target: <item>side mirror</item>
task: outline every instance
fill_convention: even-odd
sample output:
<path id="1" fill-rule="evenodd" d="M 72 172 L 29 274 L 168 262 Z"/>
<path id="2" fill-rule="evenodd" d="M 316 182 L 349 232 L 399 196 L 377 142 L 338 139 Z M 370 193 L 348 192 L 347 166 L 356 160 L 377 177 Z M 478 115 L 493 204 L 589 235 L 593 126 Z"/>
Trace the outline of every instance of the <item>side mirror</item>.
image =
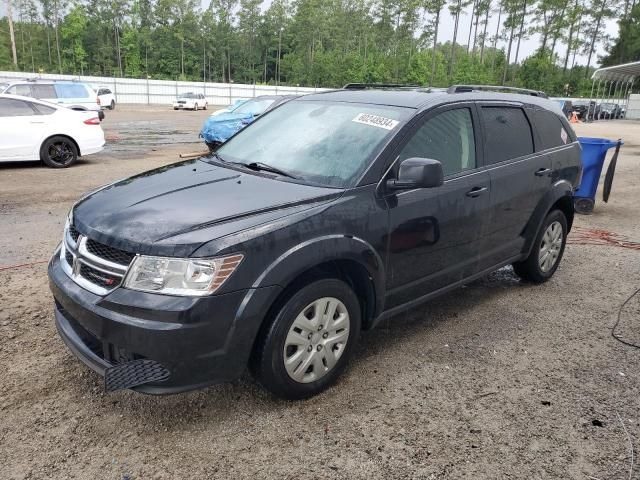
<path id="1" fill-rule="evenodd" d="M 387 180 L 386 184 L 388 189 L 393 190 L 399 190 L 437 187 L 442 185 L 444 176 L 442 165 L 439 161 L 432 159 L 414 157 L 403 160 L 400 164 L 398 178 L 396 179 Z"/>

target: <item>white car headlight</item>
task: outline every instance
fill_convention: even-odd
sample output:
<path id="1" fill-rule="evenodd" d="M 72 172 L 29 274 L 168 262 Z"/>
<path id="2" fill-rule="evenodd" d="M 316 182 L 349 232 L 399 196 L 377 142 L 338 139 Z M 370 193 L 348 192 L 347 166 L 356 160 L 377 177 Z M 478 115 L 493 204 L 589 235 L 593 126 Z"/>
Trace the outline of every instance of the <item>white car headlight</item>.
<path id="1" fill-rule="evenodd" d="M 229 278 L 243 259 L 243 254 L 235 254 L 230 256 L 210 259 L 184 259 L 167 257 L 137 256 L 134 260 L 125 278 L 123 286 L 130 289 L 148 292 L 185 296 L 203 296 L 212 294 Z"/>

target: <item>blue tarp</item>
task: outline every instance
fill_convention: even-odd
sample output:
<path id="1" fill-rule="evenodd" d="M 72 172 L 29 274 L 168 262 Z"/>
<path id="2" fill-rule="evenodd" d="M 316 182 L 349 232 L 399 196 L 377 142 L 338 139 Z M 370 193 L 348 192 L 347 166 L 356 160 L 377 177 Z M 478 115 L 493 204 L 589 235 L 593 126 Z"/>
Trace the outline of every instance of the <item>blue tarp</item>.
<path id="1" fill-rule="evenodd" d="M 206 121 L 199 135 L 208 143 L 224 142 L 234 134 L 255 120 L 255 116 L 251 113 L 241 113 L 227 112 L 214 116 L 210 116 Z"/>

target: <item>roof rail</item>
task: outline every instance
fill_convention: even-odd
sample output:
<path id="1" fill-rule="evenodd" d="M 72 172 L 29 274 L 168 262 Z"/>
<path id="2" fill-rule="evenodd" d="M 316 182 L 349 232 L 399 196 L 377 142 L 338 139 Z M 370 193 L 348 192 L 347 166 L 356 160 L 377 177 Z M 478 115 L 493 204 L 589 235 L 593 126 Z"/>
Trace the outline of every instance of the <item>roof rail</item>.
<path id="1" fill-rule="evenodd" d="M 548 98 L 547 94 L 542 91 L 533 90 L 529 89 L 506 86 L 482 85 L 454 85 L 448 88 L 447 93 L 462 93 L 476 91 L 492 91 L 501 92 L 522 94 L 544 98 Z"/>
<path id="2" fill-rule="evenodd" d="M 352 90 L 377 89 L 414 89 L 423 88 L 422 86 L 415 84 L 404 84 L 382 83 L 349 83 L 344 85 L 343 89 Z"/>

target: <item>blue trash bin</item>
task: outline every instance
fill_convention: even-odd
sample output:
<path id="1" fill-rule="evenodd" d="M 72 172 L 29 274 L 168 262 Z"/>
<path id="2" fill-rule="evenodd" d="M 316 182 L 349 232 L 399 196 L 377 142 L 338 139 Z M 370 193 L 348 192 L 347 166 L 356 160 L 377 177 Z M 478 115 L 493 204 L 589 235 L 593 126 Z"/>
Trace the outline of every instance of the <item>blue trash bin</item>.
<path id="1" fill-rule="evenodd" d="M 582 148 L 581 158 L 583 169 L 582 179 L 580 188 L 574 194 L 574 204 L 575 208 L 578 213 L 588 213 L 592 212 L 595 204 L 595 197 L 599 180 L 603 167 L 607 151 L 618 144 L 622 145 L 622 141 L 613 141 L 608 139 L 591 137 L 577 137 Z"/>

